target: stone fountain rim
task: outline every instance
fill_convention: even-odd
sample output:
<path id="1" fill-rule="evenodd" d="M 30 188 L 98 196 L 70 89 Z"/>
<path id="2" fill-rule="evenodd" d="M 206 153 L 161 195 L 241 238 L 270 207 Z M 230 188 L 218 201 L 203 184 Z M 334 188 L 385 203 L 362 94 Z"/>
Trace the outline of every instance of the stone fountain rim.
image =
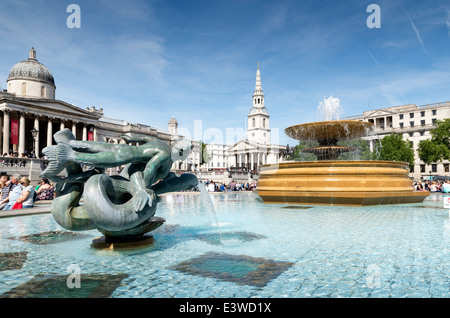
<path id="1" fill-rule="evenodd" d="M 356 167 L 363 165 L 377 165 L 377 164 L 385 166 L 388 165 L 392 165 L 399 166 L 404 165 L 409 166 L 409 163 L 404 161 L 375 160 L 318 160 L 314 161 L 287 161 L 279 163 L 273 164 L 266 164 L 259 166 L 262 168 L 268 168 L 275 167 L 283 168 L 288 166 L 297 165 L 303 166 L 306 165 L 324 166 L 335 165 L 339 166 L 352 165 L 356 165 Z"/>
<path id="2" fill-rule="evenodd" d="M 293 125 L 289 127 L 285 128 L 285 130 L 290 128 L 302 126 L 319 125 L 331 124 L 338 123 L 361 123 L 364 125 L 374 126 L 374 124 L 370 122 L 363 121 L 357 120 L 331 120 L 327 121 L 321 121 L 311 122 L 300 124 Z"/>

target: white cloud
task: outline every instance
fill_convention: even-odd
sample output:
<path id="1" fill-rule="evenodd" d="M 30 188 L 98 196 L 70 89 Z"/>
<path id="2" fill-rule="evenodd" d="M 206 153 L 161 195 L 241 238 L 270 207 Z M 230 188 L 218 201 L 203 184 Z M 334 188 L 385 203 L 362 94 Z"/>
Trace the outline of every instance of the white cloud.
<path id="1" fill-rule="evenodd" d="M 450 11 L 447 11 L 447 13 L 446 26 L 448 30 L 448 34 L 450 35 Z"/>
<path id="2" fill-rule="evenodd" d="M 416 26 L 412 20 L 412 19 L 407 11 L 406 12 L 406 13 L 408 17 L 410 23 L 413 29 L 420 44 L 424 52 L 428 55 L 428 53 L 426 49 L 423 41 L 419 30 Z"/>

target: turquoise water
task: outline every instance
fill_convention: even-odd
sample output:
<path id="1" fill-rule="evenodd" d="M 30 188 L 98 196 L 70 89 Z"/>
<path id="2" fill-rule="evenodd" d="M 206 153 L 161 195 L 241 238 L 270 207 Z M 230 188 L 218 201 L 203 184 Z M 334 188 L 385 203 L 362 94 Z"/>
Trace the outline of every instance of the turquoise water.
<path id="1" fill-rule="evenodd" d="M 95 250 L 90 247 L 91 240 L 102 235 L 98 231 L 70 232 L 57 225 L 50 214 L 0 219 L 0 297 L 121 297 L 186 297 L 193 298 L 216 297 L 262 297 L 266 298 L 343 297 L 450 297 L 450 230 L 449 209 L 443 209 L 442 195 L 433 195 L 421 204 L 362 207 L 308 206 L 299 208 L 289 205 L 264 204 L 252 193 L 211 194 L 216 214 L 207 207 L 198 194 L 168 195 L 162 197 L 156 215 L 166 219 L 166 224 L 152 233 L 155 241 L 152 246 L 132 251 Z M 68 280 L 79 277 L 80 288 L 69 288 Z"/>

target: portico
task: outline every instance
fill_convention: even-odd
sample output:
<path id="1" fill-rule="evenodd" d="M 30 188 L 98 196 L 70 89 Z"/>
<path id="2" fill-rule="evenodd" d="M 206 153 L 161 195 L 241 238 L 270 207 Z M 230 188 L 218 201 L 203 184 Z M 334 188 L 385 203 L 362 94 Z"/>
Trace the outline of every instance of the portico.
<path id="1" fill-rule="evenodd" d="M 22 154 L 29 154 L 35 149 L 36 155 L 40 154 L 43 148 L 53 144 L 53 134 L 58 131 L 64 128 L 70 128 L 76 137 L 81 140 L 98 140 L 98 120 L 102 116 L 102 112 L 94 108 L 85 111 L 74 106 L 61 101 L 35 100 L 32 99 L 17 101 L 13 95 L 3 92 L 0 95 L 0 120 L 3 131 L 3 137 L 0 141 L 0 149 L 2 149 L 2 154 L 14 152 L 18 153 L 19 158 Z M 37 136 L 34 138 L 31 132 L 33 128 L 37 130 Z"/>

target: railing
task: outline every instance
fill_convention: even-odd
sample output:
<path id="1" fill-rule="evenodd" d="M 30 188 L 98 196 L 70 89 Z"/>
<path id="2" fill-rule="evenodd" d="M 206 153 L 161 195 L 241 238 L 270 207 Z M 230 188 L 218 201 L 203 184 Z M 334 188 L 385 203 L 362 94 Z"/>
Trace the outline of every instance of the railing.
<path id="1" fill-rule="evenodd" d="M 13 157 L 0 157 L 0 166 L 3 168 L 12 168 L 15 170 L 23 170 L 30 169 L 31 165 L 39 167 L 43 170 L 47 166 L 48 162 L 48 160 L 35 158 L 29 158 L 23 157 L 25 158 Z"/>

